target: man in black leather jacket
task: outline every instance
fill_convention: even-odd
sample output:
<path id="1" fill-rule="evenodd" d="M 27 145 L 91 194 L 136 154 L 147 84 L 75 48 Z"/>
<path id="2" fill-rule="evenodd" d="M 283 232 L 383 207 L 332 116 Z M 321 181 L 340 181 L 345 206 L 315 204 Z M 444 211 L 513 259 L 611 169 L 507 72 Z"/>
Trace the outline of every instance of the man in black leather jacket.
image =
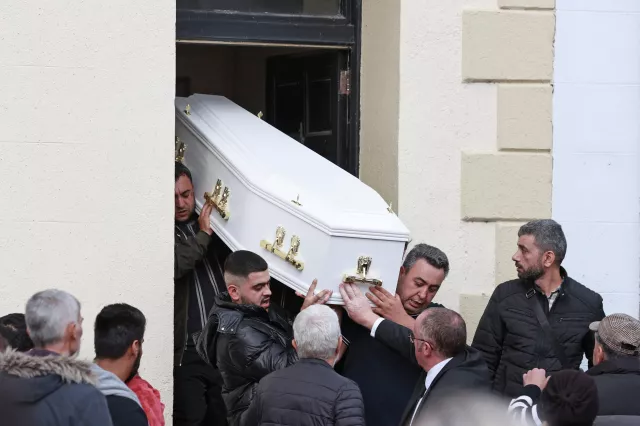
<path id="1" fill-rule="evenodd" d="M 290 366 L 299 359 L 292 344 L 293 335 L 291 319 L 277 306 L 271 302 L 270 277 L 266 261 L 257 254 L 247 251 L 237 251 L 228 256 L 224 266 L 224 276 L 228 292 L 218 295 L 205 328 L 198 341 L 198 351 L 203 358 L 212 365 L 217 365 L 223 379 L 223 397 L 230 426 L 244 425 L 243 417 L 254 396 L 256 387 L 262 378 L 273 371 Z M 314 296 L 316 284 L 315 279 L 300 310 L 316 303 L 325 303 L 331 295 L 331 291 L 325 290 Z"/>

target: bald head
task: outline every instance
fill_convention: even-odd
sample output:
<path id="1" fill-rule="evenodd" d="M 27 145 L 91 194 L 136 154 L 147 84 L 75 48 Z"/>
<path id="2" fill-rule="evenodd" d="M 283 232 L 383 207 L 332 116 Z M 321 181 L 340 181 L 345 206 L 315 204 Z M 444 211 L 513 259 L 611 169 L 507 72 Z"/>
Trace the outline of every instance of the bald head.
<path id="1" fill-rule="evenodd" d="M 456 312 L 445 308 L 429 308 L 422 313 L 416 321 L 414 333 L 418 338 L 423 339 L 431 344 L 434 350 L 444 358 L 454 357 L 465 350 L 467 337 L 465 320 Z"/>

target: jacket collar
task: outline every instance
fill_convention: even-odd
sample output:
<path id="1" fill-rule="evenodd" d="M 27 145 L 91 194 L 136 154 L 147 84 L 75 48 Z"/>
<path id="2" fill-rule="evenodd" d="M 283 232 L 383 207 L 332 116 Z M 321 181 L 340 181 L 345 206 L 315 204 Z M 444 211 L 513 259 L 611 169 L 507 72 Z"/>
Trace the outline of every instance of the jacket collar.
<path id="1" fill-rule="evenodd" d="M 621 358 L 606 360 L 588 370 L 587 374 L 591 376 L 596 376 L 610 374 L 629 374 L 640 375 L 640 358 L 624 357 Z"/>
<path id="2" fill-rule="evenodd" d="M 63 382 L 68 383 L 80 384 L 82 383 L 96 385 L 96 377 L 92 372 L 90 363 L 59 355 L 52 352 L 37 350 L 32 353 L 23 353 L 12 350 L 8 350 L 0 355 L 0 373 L 3 373 L 21 378 L 27 379 L 52 375 L 60 376 Z"/>
<path id="3" fill-rule="evenodd" d="M 570 287 L 572 279 L 569 277 L 565 268 L 561 266 L 560 269 L 560 274 L 562 281 L 560 286 L 557 291 L 558 291 L 560 296 L 564 295 Z M 527 290 L 527 296 L 530 297 L 536 293 L 542 293 L 539 287 L 531 280 L 520 280 L 524 283 Z"/>
<path id="4" fill-rule="evenodd" d="M 233 311 L 241 313 L 246 317 L 261 317 L 268 321 L 269 315 L 267 310 L 259 306 L 243 304 L 239 304 L 232 302 L 228 292 L 225 292 L 218 295 L 215 300 L 214 309 L 219 315 L 224 313 L 224 311 Z"/>
<path id="5" fill-rule="evenodd" d="M 304 364 L 308 364 L 319 365 L 330 369 L 334 369 L 324 360 L 313 358 L 302 358 L 298 360 L 298 363 Z"/>

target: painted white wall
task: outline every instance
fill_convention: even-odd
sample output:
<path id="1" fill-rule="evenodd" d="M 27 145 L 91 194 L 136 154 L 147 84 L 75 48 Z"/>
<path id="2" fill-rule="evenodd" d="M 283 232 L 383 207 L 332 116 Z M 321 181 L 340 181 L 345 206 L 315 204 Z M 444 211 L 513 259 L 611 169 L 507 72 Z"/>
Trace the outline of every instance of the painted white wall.
<path id="1" fill-rule="evenodd" d="M 640 2 L 636 0 L 557 0 L 557 25 L 555 54 L 554 128 L 553 217 L 563 225 L 569 244 L 566 266 L 571 276 L 603 295 L 606 313 L 623 312 L 637 317 L 639 308 L 640 246 L 639 160 L 640 136 Z"/>
<path id="2" fill-rule="evenodd" d="M 448 255 L 451 265 L 451 273 L 436 297 L 437 301 L 452 309 L 458 309 L 460 293 L 492 293 L 495 283 L 495 224 L 465 222 L 461 221 L 461 154 L 463 150 L 492 152 L 496 150 L 497 93 L 495 84 L 464 84 L 461 75 L 461 59 L 462 13 L 465 7 L 491 10 L 496 8 L 495 0 L 414 0 L 402 2 L 401 13 L 399 127 L 398 160 L 399 215 L 411 231 L 413 242 L 425 242 L 439 247 Z"/>
<path id="3" fill-rule="evenodd" d="M 90 359 L 93 354 L 93 322 L 98 311 L 106 304 L 125 301 L 143 310 L 148 322 L 141 373 L 160 389 L 169 412 L 171 408 L 173 340 L 173 214 L 172 193 L 174 120 L 173 116 L 175 53 L 175 0 L 48 2 L 30 1 L 0 1 L 0 219 L 0 314 L 24 311 L 24 303 L 34 292 L 48 288 L 61 288 L 74 294 L 82 302 L 85 333 L 80 357 Z"/>

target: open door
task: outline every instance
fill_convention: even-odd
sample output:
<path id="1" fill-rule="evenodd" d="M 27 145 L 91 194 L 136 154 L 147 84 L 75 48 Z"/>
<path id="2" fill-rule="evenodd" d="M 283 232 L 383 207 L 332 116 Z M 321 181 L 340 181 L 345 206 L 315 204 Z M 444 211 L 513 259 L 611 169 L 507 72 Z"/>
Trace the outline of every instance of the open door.
<path id="1" fill-rule="evenodd" d="M 348 150 L 348 105 L 349 89 L 348 52 L 340 50 L 334 52 L 306 55 L 277 56 L 269 59 L 267 70 L 267 122 L 342 168 L 349 171 Z"/>

